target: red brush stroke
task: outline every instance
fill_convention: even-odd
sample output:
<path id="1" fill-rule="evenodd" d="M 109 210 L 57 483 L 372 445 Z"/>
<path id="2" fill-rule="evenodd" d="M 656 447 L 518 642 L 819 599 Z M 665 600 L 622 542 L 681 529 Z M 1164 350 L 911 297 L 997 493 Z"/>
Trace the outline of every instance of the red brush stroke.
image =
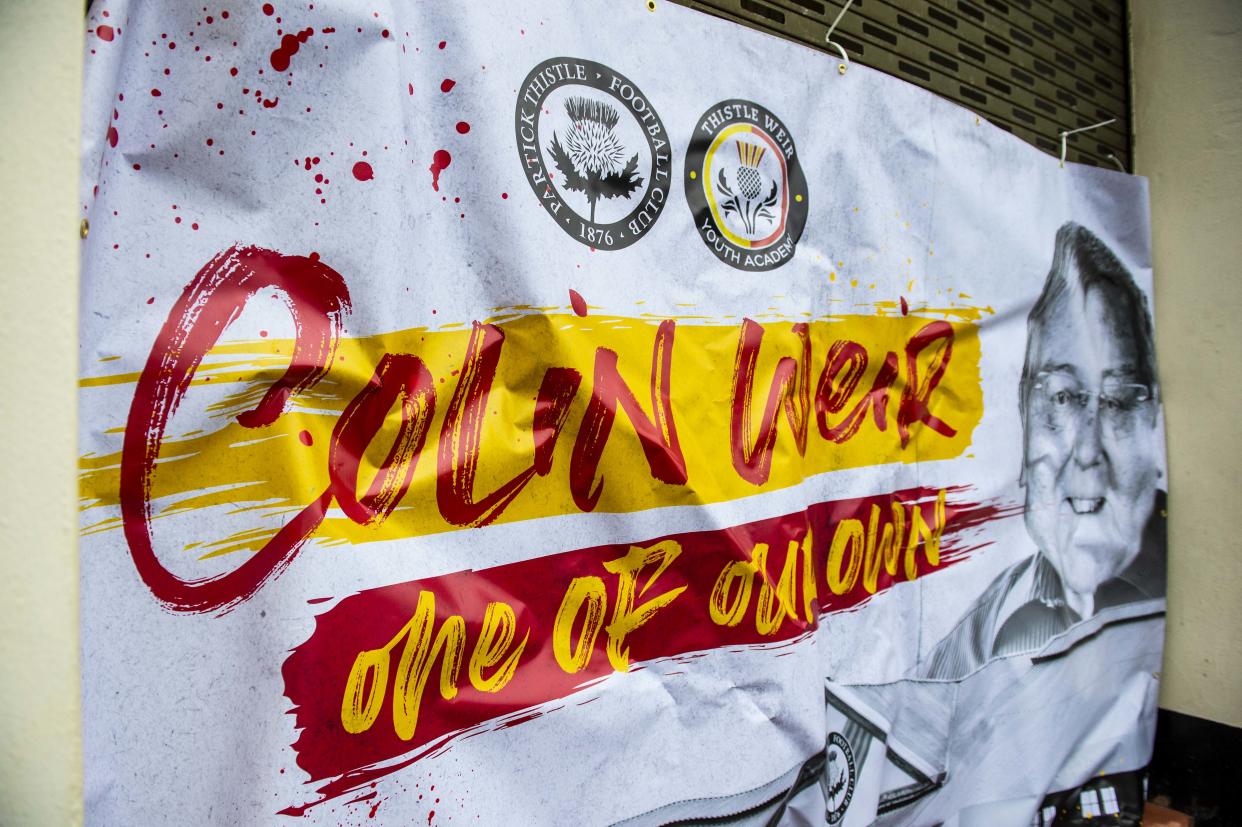
<path id="1" fill-rule="evenodd" d="M 559 666 L 552 649 L 552 626 L 569 583 L 576 577 L 595 576 L 614 584 L 602 563 L 625 556 L 629 545 L 609 545 L 564 552 L 481 571 L 466 571 L 364 591 L 345 598 L 319 617 L 310 638 L 294 649 L 282 668 L 286 695 L 292 702 L 299 735 L 294 745 L 298 764 L 317 784 L 317 800 L 281 812 L 300 816 L 310 807 L 354 791 L 464 737 L 529 721 L 551 710 L 539 708 L 615 671 L 606 653 L 607 634 L 597 637 L 586 669 L 570 675 Z M 670 535 L 636 544 L 647 547 L 668 539 L 680 544 L 681 554 L 656 582 L 647 598 L 684 586 L 684 592 L 626 638 L 633 670 L 643 661 L 727 647 L 792 642 L 816 626 L 801 617 L 786 617 L 771 636 L 757 633 L 754 615 L 761 579 L 773 585 L 779 582 L 790 542 L 802 542 L 810 526 L 817 597 L 812 601 L 819 614 L 850 610 L 873 596 L 861 583 L 843 595 L 832 595 L 824 576 L 829 547 L 839 522 L 852 518 L 867 526 L 874 505 L 885 516 L 897 502 L 912 516 L 916 508 L 929 524 L 935 519 L 936 489 L 910 489 L 886 495 L 815 504 L 800 512 L 723 529 Z M 410 620 L 424 590 L 435 595 L 435 629 L 451 614 L 464 619 L 467 658 L 479 635 L 485 607 L 494 600 L 510 604 L 517 617 L 516 641 L 530 634 L 512 682 L 495 694 L 478 691 L 460 670 L 457 696 L 446 702 L 436 688 L 440 662 L 434 663 L 412 739 L 404 742 L 395 732 L 391 708 L 398 645 L 386 686 L 386 703 L 372 727 L 358 734 L 347 734 L 341 723 L 341 699 L 356 656 L 362 651 L 384 647 Z M 930 565 L 922 548 L 915 555 L 918 577 L 942 570 L 985 544 L 967 533 L 987 522 L 1020 512 L 1021 508 L 946 499 L 939 565 Z M 724 567 L 733 561 L 748 561 L 759 542 L 770 547 L 762 579 L 757 577 L 747 616 L 736 626 L 717 626 L 708 614 L 709 597 Z M 891 577 L 881 565 L 876 593 L 907 579 L 904 564 Z M 954 498 L 969 489 L 949 488 L 946 496 Z M 800 585 L 795 603 L 802 606 L 805 593 Z"/>
<path id="2" fill-rule="evenodd" d="M 408 490 L 434 414 L 436 398 L 433 378 L 420 358 L 409 354 L 389 354 L 382 357 L 371 380 L 344 410 L 335 427 L 329 455 L 329 466 L 333 489 L 338 503 L 349 518 L 360 525 L 378 524 L 388 517 Z M 356 491 L 361 464 L 367 448 L 381 430 L 392 406 L 400 400 L 400 424 L 396 438 L 365 495 L 358 497 Z"/>
<path id="3" fill-rule="evenodd" d="M 805 455 L 810 398 L 809 376 L 811 357 L 811 345 L 808 325 L 804 323 L 794 324 L 792 331 L 802 342 L 801 361 L 787 356 L 780 357 L 773 375 L 757 436 L 752 439 L 751 411 L 754 395 L 754 375 L 765 328 L 749 319 L 744 319 L 735 361 L 733 402 L 731 407 L 730 436 L 733 467 L 742 478 L 755 485 L 763 485 L 768 481 L 776 437 L 779 411 L 783 408 L 793 434 L 799 455 Z"/>
<path id="4" fill-rule="evenodd" d="M 135 390 L 126 425 L 121 456 L 119 494 L 124 531 L 138 574 L 164 607 L 177 611 L 201 612 L 233 608 L 289 565 L 299 548 L 320 523 L 333 496 L 331 487 L 308 505 L 257 552 L 232 572 L 207 579 L 182 580 L 163 566 L 153 548 L 151 533 L 151 491 L 157 457 L 167 428 L 204 357 L 259 290 L 282 290 L 295 327 L 295 342 L 289 368 L 270 386 L 256 407 L 237 416 L 238 423 L 250 429 L 270 425 L 286 410 L 291 396 L 314 386 L 328 371 L 349 305 L 348 291 L 340 274 L 318 260 L 250 247 L 232 246 L 208 262 L 183 291 L 156 339 Z"/>
<path id="5" fill-rule="evenodd" d="M 905 348 L 907 367 L 907 382 L 902 394 L 897 416 L 897 427 L 903 449 L 910 439 L 909 427 L 916 422 L 922 423 L 943 436 L 953 437 L 957 430 L 931 413 L 928 402 L 932 393 L 942 378 L 950 362 L 954 337 L 953 327 L 947 322 L 938 320 L 928 323 L 911 338 Z M 934 348 L 926 377 L 920 382 L 918 373 L 917 358 L 922 351 L 931 348 L 939 342 L 939 348 Z"/>
<path id="6" fill-rule="evenodd" d="M 672 356 L 676 327 L 675 320 L 664 320 L 658 327 L 653 349 L 650 385 L 652 415 L 649 419 L 617 368 L 618 354 L 611 349 L 600 347 L 596 349 L 593 390 L 573 448 L 570 467 L 570 488 L 575 504 L 583 511 L 593 511 L 602 493 L 605 480 L 597 472 L 619 408 L 627 416 L 638 438 L 653 478 L 672 485 L 684 485 L 688 479 L 688 471 L 677 433 L 671 405 L 671 382 Z"/>
<path id="7" fill-rule="evenodd" d="M 439 440 L 436 490 L 438 507 L 445 520 L 456 525 L 482 526 L 492 522 L 536 475 L 545 476 L 551 471 L 555 446 L 570 411 L 570 406 L 581 382 L 578 371 L 565 368 L 547 368 L 537 396 L 532 433 L 534 444 L 533 462 L 486 496 L 476 497 L 474 487 L 488 400 L 498 367 L 505 336 L 502 330 L 494 325 L 475 322 L 464 359 L 461 378 L 449 403 Z"/>

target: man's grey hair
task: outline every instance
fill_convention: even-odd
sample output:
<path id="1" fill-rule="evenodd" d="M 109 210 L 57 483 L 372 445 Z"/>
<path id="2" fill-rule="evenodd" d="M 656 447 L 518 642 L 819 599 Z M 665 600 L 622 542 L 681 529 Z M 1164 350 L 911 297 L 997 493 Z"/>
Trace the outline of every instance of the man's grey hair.
<path id="1" fill-rule="evenodd" d="M 1027 347 L 1019 389 L 1021 411 L 1025 413 L 1027 397 L 1037 367 L 1031 363 L 1032 344 L 1040 333 L 1054 332 L 1055 318 L 1050 318 L 1062 301 L 1074 298 L 1085 301 L 1089 291 L 1098 288 L 1107 290 L 1123 325 L 1121 333 L 1129 335 L 1137 351 L 1137 381 L 1148 386 L 1154 396 L 1158 393 L 1153 327 L 1145 294 L 1138 287 L 1129 271 L 1097 236 L 1076 223 L 1067 222 L 1057 231 L 1053 261 L 1042 291 L 1028 317 Z"/>

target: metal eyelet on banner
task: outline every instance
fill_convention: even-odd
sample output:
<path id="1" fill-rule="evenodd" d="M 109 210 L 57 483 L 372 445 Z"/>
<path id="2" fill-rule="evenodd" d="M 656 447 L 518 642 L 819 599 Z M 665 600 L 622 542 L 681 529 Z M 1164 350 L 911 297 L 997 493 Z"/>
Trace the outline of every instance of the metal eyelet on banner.
<path id="1" fill-rule="evenodd" d="M 1067 151 L 1067 139 L 1069 135 L 1096 129 L 1109 125 L 1116 122 L 1117 118 L 1112 118 L 1107 120 L 1080 128 L 1060 132 L 1060 166 L 1064 169 Z"/>
<path id="2" fill-rule="evenodd" d="M 844 5 L 829 27 L 825 35 L 825 43 L 839 54 L 842 60 L 838 67 L 838 72 L 842 75 L 846 74 L 850 62 L 847 51 L 839 44 L 834 42 L 831 38 L 837 26 L 845 14 L 853 4 L 854 0 L 846 0 Z"/>

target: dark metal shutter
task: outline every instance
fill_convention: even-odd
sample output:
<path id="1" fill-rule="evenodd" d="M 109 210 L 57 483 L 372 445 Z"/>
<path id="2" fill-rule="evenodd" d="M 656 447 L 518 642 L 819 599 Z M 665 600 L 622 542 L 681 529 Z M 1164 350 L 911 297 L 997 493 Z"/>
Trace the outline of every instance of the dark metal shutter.
<path id="1" fill-rule="evenodd" d="M 1113 168 L 1112 154 L 1128 171 L 1131 157 L 1127 26 L 1125 0 L 855 0 L 832 37 L 849 51 L 850 59 L 899 77 L 967 107 L 999 127 L 1052 154 L 1059 154 L 1059 133 L 1116 117 L 1115 124 L 1069 137 L 1067 160 Z M 825 51 L 824 36 L 845 0 L 672 0 L 684 5 Z"/>

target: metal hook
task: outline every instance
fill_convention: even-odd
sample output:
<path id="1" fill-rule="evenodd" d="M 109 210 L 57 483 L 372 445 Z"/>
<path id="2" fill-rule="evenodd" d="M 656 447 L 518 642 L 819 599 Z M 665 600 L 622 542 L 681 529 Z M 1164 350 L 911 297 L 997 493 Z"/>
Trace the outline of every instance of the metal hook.
<path id="1" fill-rule="evenodd" d="M 1080 128 L 1060 132 L 1060 167 L 1064 168 L 1067 150 L 1067 136 L 1103 127 L 1116 122 L 1117 118 L 1112 118 L 1107 120 Z"/>
<path id="2" fill-rule="evenodd" d="M 1121 172 L 1125 173 L 1127 171 L 1122 163 L 1116 155 L 1116 154 L 1109 152 L 1106 157 L 1112 161 Z"/>
<path id="3" fill-rule="evenodd" d="M 842 61 L 838 66 L 838 70 L 839 74 L 843 75 L 847 72 L 850 61 L 846 50 L 839 44 L 832 41 L 832 36 L 837 26 L 843 17 L 852 5 L 855 0 L 846 0 L 845 4 L 830 25 L 825 36 L 825 43 L 839 54 Z"/>

